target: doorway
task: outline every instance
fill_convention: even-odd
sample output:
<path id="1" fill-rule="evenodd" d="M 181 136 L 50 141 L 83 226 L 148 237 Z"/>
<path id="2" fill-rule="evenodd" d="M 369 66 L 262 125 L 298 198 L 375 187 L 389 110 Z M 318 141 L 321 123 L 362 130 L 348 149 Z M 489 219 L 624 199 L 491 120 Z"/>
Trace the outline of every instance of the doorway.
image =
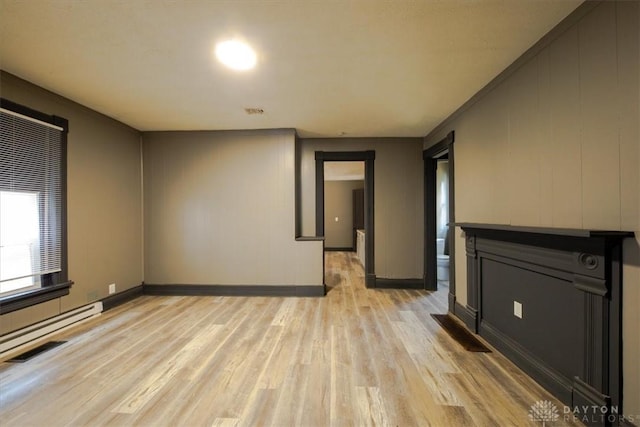
<path id="1" fill-rule="evenodd" d="M 449 286 L 449 238 L 448 234 L 449 222 L 449 202 L 448 198 L 449 176 L 449 169 L 448 150 L 436 158 L 436 262 L 436 272 L 437 286 Z"/>
<path id="2" fill-rule="evenodd" d="M 359 162 L 364 164 L 363 196 L 364 208 L 364 223 L 363 232 L 364 248 L 362 255 L 365 273 L 365 286 L 370 287 L 375 287 L 374 230 L 374 170 L 375 150 L 356 152 L 329 152 L 315 151 L 316 169 L 316 236 L 323 236 L 326 240 L 325 218 L 325 168 L 327 164 L 337 162 Z M 329 221 L 340 222 L 340 217 L 335 221 L 335 215 L 331 218 L 326 218 Z M 356 229 L 356 250 L 358 233 Z"/>
<path id="3" fill-rule="evenodd" d="M 424 180 L 425 244 L 424 253 L 425 289 L 437 291 L 439 282 L 442 286 L 448 282 L 449 292 L 449 310 L 453 312 L 455 301 L 455 266 L 454 233 L 455 229 L 454 166 L 454 132 L 452 131 L 443 139 L 423 152 L 424 166 Z"/>
<path id="4" fill-rule="evenodd" d="M 364 234 L 364 181 L 365 165 L 363 161 L 353 162 L 348 161 L 340 162 L 325 161 L 324 166 L 324 222 L 325 226 L 324 241 L 325 251 L 344 251 L 357 252 L 357 234 Z M 359 257 L 360 262 L 364 265 L 364 257 Z"/>

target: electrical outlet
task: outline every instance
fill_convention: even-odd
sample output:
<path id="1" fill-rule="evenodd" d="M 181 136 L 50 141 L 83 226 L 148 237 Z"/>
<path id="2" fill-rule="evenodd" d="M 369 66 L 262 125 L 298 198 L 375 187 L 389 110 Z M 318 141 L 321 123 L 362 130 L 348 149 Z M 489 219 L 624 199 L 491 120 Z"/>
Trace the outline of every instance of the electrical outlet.
<path id="1" fill-rule="evenodd" d="M 337 217 L 334 218 L 335 222 L 339 222 L 339 217 L 335 216 Z"/>
<path id="2" fill-rule="evenodd" d="M 522 305 L 520 302 L 516 301 L 514 301 L 514 316 L 515 316 L 522 319 L 523 316 Z"/>
<path id="3" fill-rule="evenodd" d="M 114 294 L 116 291 L 116 285 L 117 284 L 113 283 L 109 285 L 109 295 Z"/>

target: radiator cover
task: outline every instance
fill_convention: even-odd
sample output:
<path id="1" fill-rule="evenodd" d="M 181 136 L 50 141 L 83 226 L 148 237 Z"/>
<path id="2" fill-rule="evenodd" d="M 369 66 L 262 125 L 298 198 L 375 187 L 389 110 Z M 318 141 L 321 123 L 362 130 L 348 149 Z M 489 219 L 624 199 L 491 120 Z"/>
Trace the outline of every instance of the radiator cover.
<path id="1" fill-rule="evenodd" d="M 4 358 L 11 354 L 15 354 L 26 347 L 42 341 L 46 339 L 53 334 L 80 322 L 87 320 L 100 314 L 103 310 L 102 302 L 97 302 L 92 304 L 78 308 L 7 334 L 0 337 L 0 358 Z"/>

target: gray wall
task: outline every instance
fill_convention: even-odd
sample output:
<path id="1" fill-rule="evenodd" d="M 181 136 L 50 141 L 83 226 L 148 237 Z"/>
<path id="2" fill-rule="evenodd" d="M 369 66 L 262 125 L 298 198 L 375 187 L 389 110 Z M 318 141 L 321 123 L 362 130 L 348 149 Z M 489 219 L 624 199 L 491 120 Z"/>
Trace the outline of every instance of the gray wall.
<path id="1" fill-rule="evenodd" d="M 356 151 L 375 150 L 376 154 L 374 165 L 375 195 L 375 273 L 377 277 L 398 279 L 423 278 L 423 232 L 424 228 L 423 205 L 423 179 L 422 138 L 340 138 L 338 139 L 301 139 L 302 234 L 309 236 L 315 236 L 315 151 Z"/>
<path id="2" fill-rule="evenodd" d="M 294 217 L 294 146 L 295 134 L 293 130 L 204 132 L 144 132 L 145 283 L 153 284 L 256 285 L 323 285 L 323 265 L 322 242 L 295 242 Z"/>
<path id="3" fill-rule="evenodd" d="M 584 16 L 499 84 L 425 140 L 425 148 L 432 145 L 455 129 L 455 221 L 535 226 L 636 231 L 637 241 L 629 240 L 625 246 L 623 308 L 624 409 L 627 414 L 640 414 L 640 309 L 640 199 L 640 152 L 639 19 L 639 2 L 604 2 Z M 456 299 L 466 305 L 466 265 L 464 240 L 461 231 L 456 229 Z"/>
<path id="4" fill-rule="evenodd" d="M 139 132 L 116 121 L 7 73 L 1 72 L 2 97 L 47 114 L 57 115 L 69 119 L 68 152 L 68 255 L 69 278 L 75 282 L 67 296 L 2 316 L 0 324 L 0 333 L 5 333 L 95 301 L 107 296 L 109 283 L 116 283 L 118 293 L 142 283 L 142 232 L 141 153 Z"/>
<path id="5" fill-rule="evenodd" d="M 353 244 L 353 189 L 364 189 L 364 181 L 360 180 L 353 180 L 333 181 L 325 180 L 324 188 L 325 206 L 325 248 L 351 248 Z M 337 223 L 335 220 L 336 216 L 338 219 Z"/>

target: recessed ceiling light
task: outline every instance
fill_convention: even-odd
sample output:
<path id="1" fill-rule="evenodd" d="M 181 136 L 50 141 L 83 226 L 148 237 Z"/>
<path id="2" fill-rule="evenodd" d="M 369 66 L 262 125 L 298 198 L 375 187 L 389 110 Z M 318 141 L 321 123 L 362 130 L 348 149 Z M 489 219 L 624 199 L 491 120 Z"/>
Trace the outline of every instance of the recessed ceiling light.
<path id="1" fill-rule="evenodd" d="M 256 64 L 257 59 L 256 54 L 252 48 L 247 44 L 237 40 L 227 40 L 217 44 L 215 50 L 216 57 L 225 65 L 235 70 L 242 71 L 252 69 Z"/>

